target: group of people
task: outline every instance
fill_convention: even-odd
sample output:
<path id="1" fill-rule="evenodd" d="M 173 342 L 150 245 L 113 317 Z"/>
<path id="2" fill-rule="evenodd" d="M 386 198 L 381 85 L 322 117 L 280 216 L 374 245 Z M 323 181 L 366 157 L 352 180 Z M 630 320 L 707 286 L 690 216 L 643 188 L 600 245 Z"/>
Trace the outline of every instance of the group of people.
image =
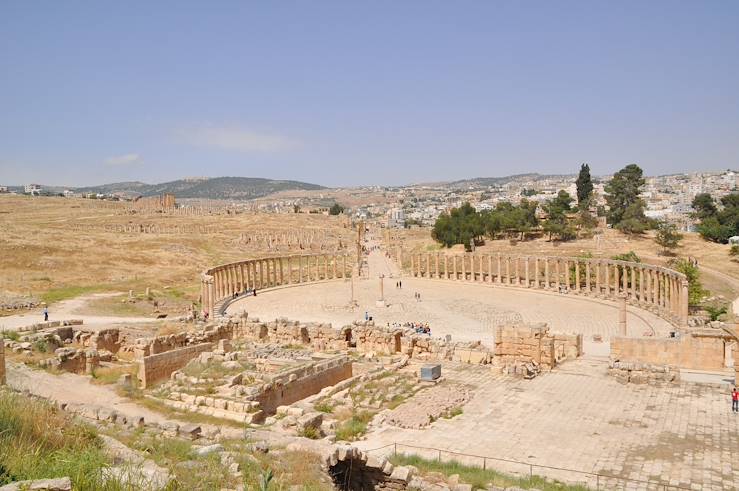
<path id="1" fill-rule="evenodd" d="M 256 288 L 245 288 L 241 294 L 237 291 L 233 291 L 232 299 L 236 299 L 237 298 L 241 295 L 246 296 L 257 296 L 257 292 Z"/>
<path id="2" fill-rule="evenodd" d="M 396 289 L 402 289 L 402 280 L 401 282 L 400 280 L 396 282 Z"/>
<path id="3" fill-rule="evenodd" d="M 407 322 L 403 323 L 393 322 L 392 324 L 388 322 L 387 325 L 388 328 L 392 327 L 397 328 L 409 328 L 413 329 L 416 333 L 420 334 L 424 334 L 431 335 L 431 330 L 428 322 L 424 323 L 420 322 Z"/>

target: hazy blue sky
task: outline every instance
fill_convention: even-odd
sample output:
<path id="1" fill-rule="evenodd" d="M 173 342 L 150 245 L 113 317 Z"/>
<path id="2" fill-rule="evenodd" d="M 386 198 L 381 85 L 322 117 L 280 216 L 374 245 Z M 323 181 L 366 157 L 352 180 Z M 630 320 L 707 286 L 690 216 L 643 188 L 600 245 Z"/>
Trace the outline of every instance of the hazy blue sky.
<path id="1" fill-rule="evenodd" d="M 574 173 L 581 162 L 589 162 L 596 174 L 606 174 L 635 161 L 649 174 L 739 167 L 739 1 L 440 1 L 98 2 L 0 1 L 0 183 L 93 184 L 123 180 L 164 181 L 189 176 L 239 175 L 303 180 L 329 185 L 391 184 L 526 172 Z"/>

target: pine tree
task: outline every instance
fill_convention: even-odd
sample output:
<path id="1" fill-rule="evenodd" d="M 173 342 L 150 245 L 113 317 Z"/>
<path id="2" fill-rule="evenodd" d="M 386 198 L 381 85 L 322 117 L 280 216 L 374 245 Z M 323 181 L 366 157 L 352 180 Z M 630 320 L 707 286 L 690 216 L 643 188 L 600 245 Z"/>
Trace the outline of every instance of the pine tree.
<path id="1" fill-rule="evenodd" d="M 590 169 L 588 164 L 582 164 L 576 182 L 578 206 L 581 208 L 588 205 L 593 192 L 593 186 L 590 173 Z"/>
<path id="2" fill-rule="evenodd" d="M 649 223 L 644 214 L 645 203 L 639 196 L 642 188 L 646 182 L 644 178 L 642 169 L 637 164 L 629 164 L 615 174 L 605 187 L 606 194 L 605 199 L 609 207 L 607 216 L 609 223 L 628 232 L 640 232 L 648 228 Z M 620 226 L 622 221 L 628 222 Z"/>

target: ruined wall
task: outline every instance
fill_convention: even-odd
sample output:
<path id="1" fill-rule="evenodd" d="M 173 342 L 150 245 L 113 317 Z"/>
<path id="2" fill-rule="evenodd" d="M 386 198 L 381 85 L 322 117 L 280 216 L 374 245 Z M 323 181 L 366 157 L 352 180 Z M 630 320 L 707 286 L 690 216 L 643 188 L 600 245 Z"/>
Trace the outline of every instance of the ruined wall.
<path id="1" fill-rule="evenodd" d="M 627 362 L 611 361 L 609 364 L 609 375 L 615 378 L 619 382 L 623 384 L 627 383 L 657 385 L 664 385 L 670 383 L 679 383 L 680 379 L 680 375 L 679 368 L 672 366 Z"/>
<path id="2" fill-rule="evenodd" d="M 6 382 L 5 362 L 4 347 L 4 343 L 2 339 L 0 339 L 0 385 L 4 385 Z"/>
<path id="3" fill-rule="evenodd" d="M 500 326 L 496 329 L 494 354 L 496 359 L 502 362 L 534 362 L 543 368 L 552 369 L 564 360 L 579 357 L 582 353 L 582 334 L 572 335 L 550 334 L 547 325 L 538 325 L 534 326 Z"/>
<path id="4" fill-rule="evenodd" d="M 263 386 L 262 392 L 253 398 L 260 403 L 261 409 L 268 414 L 274 414 L 278 406 L 288 405 L 317 393 L 326 387 L 334 385 L 352 376 L 352 362 L 346 357 L 338 357 L 304 366 L 298 367 L 275 376 L 270 383 Z"/>
<path id="5" fill-rule="evenodd" d="M 166 352 L 191 345 L 205 343 L 213 343 L 223 339 L 232 339 L 234 324 L 231 322 L 214 326 L 208 326 L 205 331 L 195 332 L 184 332 L 147 338 L 140 338 L 136 340 L 136 344 L 132 347 L 135 358 L 140 359 L 149 356 Z"/>
<path id="6" fill-rule="evenodd" d="M 214 348 L 212 343 L 202 343 L 171 350 L 166 352 L 143 357 L 139 361 L 138 376 L 142 389 L 158 381 L 166 379 L 175 371 L 183 367 L 202 352 L 210 351 Z"/>
<path id="7" fill-rule="evenodd" d="M 632 338 L 616 337 L 611 339 L 611 360 L 673 366 L 690 369 L 714 371 L 724 369 L 724 336 L 720 333 L 709 333 L 701 331 L 695 333 L 684 335 L 679 338 L 664 338 L 660 339 L 648 338 Z"/>

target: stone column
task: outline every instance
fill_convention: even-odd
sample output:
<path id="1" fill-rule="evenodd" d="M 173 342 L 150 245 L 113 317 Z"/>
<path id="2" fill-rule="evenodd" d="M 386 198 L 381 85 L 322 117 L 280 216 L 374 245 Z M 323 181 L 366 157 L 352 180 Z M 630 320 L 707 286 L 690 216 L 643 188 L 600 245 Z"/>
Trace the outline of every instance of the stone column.
<path id="1" fill-rule="evenodd" d="M 444 257 L 444 271 L 446 279 L 449 279 L 450 277 L 448 255 L 445 254 Z"/>
<path id="2" fill-rule="evenodd" d="M 545 266 L 544 271 L 545 289 L 549 290 L 551 286 L 550 282 L 549 269 L 549 258 L 545 256 L 544 261 L 545 261 L 544 266 Z"/>
<path id="3" fill-rule="evenodd" d="M 661 303 L 662 301 L 660 289 L 661 289 L 661 275 L 657 270 L 655 273 L 655 304 L 661 311 Z"/>
<path id="4" fill-rule="evenodd" d="M 579 292 L 580 290 L 580 263 L 579 259 L 575 259 L 574 263 L 575 271 L 575 277 L 574 281 L 575 281 L 574 287 L 575 291 Z"/>
<path id="5" fill-rule="evenodd" d="M 281 257 L 277 259 L 279 267 L 279 272 L 280 284 L 282 285 L 286 284 L 284 273 L 283 257 Z"/>
<path id="6" fill-rule="evenodd" d="M 500 284 L 502 283 L 502 272 L 501 259 L 501 255 L 499 252 L 497 255 L 497 276 L 496 281 L 499 285 Z"/>
<path id="7" fill-rule="evenodd" d="M 440 266 L 439 255 L 438 251 L 435 255 L 435 277 L 438 279 L 442 278 L 441 277 L 439 268 Z"/>
<path id="8" fill-rule="evenodd" d="M 208 282 L 208 307 L 207 311 L 211 319 L 212 319 L 214 315 L 215 295 L 214 280 L 212 276 Z"/>
<path id="9" fill-rule="evenodd" d="M 379 280 L 380 298 L 381 299 L 379 300 L 384 302 L 384 277 L 380 275 Z"/>
<path id="10" fill-rule="evenodd" d="M 264 289 L 265 287 L 265 261 L 260 259 L 259 264 L 259 279 L 260 289 Z"/>
<path id="11" fill-rule="evenodd" d="M 588 259 L 582 264 L 585 268 L 585 272 L 586 276 L 585 281 L 585 288 L 587 293 L 590 294 L 592 290 L 591 287 L 591 263 Z"/>
<path id="12" fill-rule="evenodd" d="M 526 288 L 530 288 L 531 284 L 530 285 L 529 264 L 529 260 L 530 258 L 528 256 L 524 258 L 525 263 L 524 261 L 525 286 Z"/>
<path id="13" fill-rule="evenodd" d="M 627 294 L 627 298 L 628 296 L 628 273 L 627 266 L 625 265 L 623 266 L 622 275 L 622 289 L 625 294 Z"/>
<path id="14" fill-rule="evenodd" d="M 415 276 L 414 260 L 414 256 L 412 253 L 410 256 L 410 264 L 411 276 Z"/>
<path id="15" fill-rule="evenodd" d="M 560 258 L 556 258 L 554 259 L 555 263 L 555 288 L 558 292 L 561 286 L 561 275 L 560 266 L 561 260 Z"/>
<path id="16" fill-rule="evenodd" d="M 492 255 L 487 255 L 488 261 L 487 259 L 488 265 L 488 282 L 491 283 L 493 282 L 493 264 Z"/>
<path id="17" fill-rule="evenodd" d="M 639 287 L 638 285 L 639 293 L 639 303 L 645 303 L 645 283 L 644 266 L 638 266 L 639 276 Z"/>
<path id="18" fill-rule="evenodd" d="M 287 279 L 287 283 L 285 284 L 292 284 L 292 257 L 287 255 L 286 259 Z"/>
<path id="19" fill-rule="evenodd" d="M 506 282 L 509 286 L 511 283 L 511 260 L 510 256 L 506 256 L 505 259 L 505 274 Z"/>
<path id="20" fill-rule="evenodd" d="M 430 253 L 426 253 L 426 278 L 430 278 L 431 276 L 431 258 Z"/>
<path id="21" fill-rule="evenodd" d="M 626 298 L 626 294 L 620 294 L 619 297 L 619 333 L 623 336 L 627 336 L 627 319 Z"/>
<path id="22" fill-rule="evenodd" d="M 619 294 L 620 284 L 620 270 L 618 265 L 614 265 L 614 294 L 617 295 Z"/>
<path id="23" fill-rule="evenodd" d="M 418 272 L 417 276 L 420 277 L 422 277 L 422 255 L 419 253 L 417 257 L 417 264 Z"/>
<path id="24" fill-rule="evenodd" d="M 683 328 L 688 326 L 689 309 L 689 285 L 687 279 L 681 279 L 680 284 L 680 324 Z"/>
<path id="25" fill-rule="evenodd" d="M 631 294 L 631 298 L 635 300 L 637 296 L 636 283 L 636 271 L 634 266 L 630 266 L 630 274 L 631 286 L 630 290 Z"/>
<path id="26" fill-rule="evenodd" d="M 243 262 L 239 264 L 239 268 L 241 285 L 241 289 L 243 292 L 246 288 L 246 280 L 244 268 L 244 264 Z"/>
<path id="27" fill-rule="evenodd" d="M 601 269 L 602 264 L 600 260 L 599 260 L 594 263 L 595 269 L 596 296 L 600 296 L 601 294 Z"/>
<path id="28" fill-rule="evenodd" d="M 466 281 L 467 277 L 466 276 L 466 254 L 462 254 L 461 257 L 461 261 L 462 281 Z"/>
<path id="29" fill-rule="evenodd" d="M 348 274 L 347 267 L 347 263 L 346 265 L 347 260 L 347 256 L 343 254 L 342 259 L 342 278 L 346 278 L 347 272 Z M 402 275 L 402 268 L 401 270 L 400 269 Z"/>
<path id="30" fill-rule="evenodd" d="M 535 268 L 534 273 L 534 285 L 536 289 L 540 289 L 541 287 L 540 276 L 539 257 L 535 257 L 534 264 Z"/>
<path id="31" fill-rule="evenodd" d="M 453 270 L 453 276 L 454 280 L 457 280 L 458 279 L 457 270 L 457 255 L 453 255 L 455 256 L 452 256 Z"/>
<path id="32" fill-rule="evenodd" d="M 520 257 L 516 255 L 514 269 L 515 279 L 515 283 L 516 285 L 520 285 L 521 281 L 520 268 L 519 269 Z"/>

